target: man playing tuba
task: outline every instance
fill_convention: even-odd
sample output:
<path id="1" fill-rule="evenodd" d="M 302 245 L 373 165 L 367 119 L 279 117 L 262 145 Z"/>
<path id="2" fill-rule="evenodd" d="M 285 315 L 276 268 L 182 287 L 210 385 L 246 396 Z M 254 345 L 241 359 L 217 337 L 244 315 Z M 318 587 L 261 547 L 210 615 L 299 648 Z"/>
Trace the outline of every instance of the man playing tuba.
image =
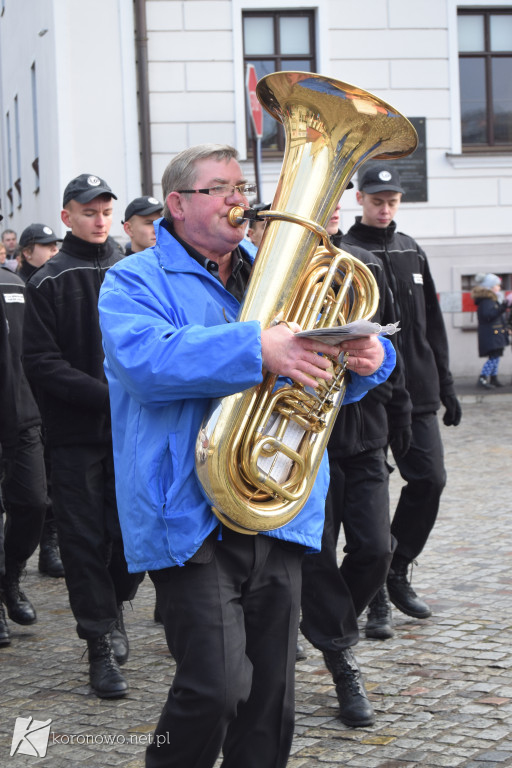
<path id="1" fill-rule="evenodd" d="M 391 343 L 377 336 L 344 342 L 342 347 L 333 347 L 297 336 L 285 323 L 262 329 L 258 321 L 236 322 L 252 263 L 241 245 L 244 231 L 229 224 L 227 214 L 234 205 L 246 206 L 250 190 L 232 147 L 220 145 L 200 145 L 184 151 L 173 159 L 163 174 L 164 217 L 156 223 L 157 245 L 126 258 L 107 273 L 99 303 L 111 402 L 119 511 L 129 569 L 133 572 L 150 571 L 170 650 L 176 661 L 176 673 L 146 758 L 146 768 L 212 767 L 222 749 L 224 768 L 285 767 L 292 741 L 294 717 L 294 670 L 300 603 L 301 563 L 304 552 L 320 549 L 328 471 L 325 459 L 305 507 L 290 523 L 269 533 L 245 535 L 225 527 L 213 513 L 194 472 L 194 449 L 199 428 L 211 398 L 226 396 L 260 384 L 264 369 L 312 387 L 330 379 L 330 358 L 348 350 L 351 375 L 344 402 L 356 401 L 390 374 L 396 360 Z"/>

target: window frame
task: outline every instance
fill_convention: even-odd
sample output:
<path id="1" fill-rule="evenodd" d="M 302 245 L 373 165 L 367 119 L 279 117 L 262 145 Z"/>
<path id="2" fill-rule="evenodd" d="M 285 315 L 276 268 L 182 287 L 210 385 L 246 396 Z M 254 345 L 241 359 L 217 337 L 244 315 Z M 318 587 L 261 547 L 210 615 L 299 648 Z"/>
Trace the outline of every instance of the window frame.
<path id="1" fill-rule="evenodd" d="M 31 86 L 32 108 L 33 136 L 33 149 L 34 159 L 31 164 L 34 174 L 34 193 L 38 193 L 40 189 L 39 160 L 39 118 L 38 111 L 37 88 L 37 80 L 36 63 L 34 60 L 30 68 Z"/>
<path id="2" fill-rule="evenodd" d="M 466 7 L 457 7 L 457 23 L 460 16 L 483 16 L 484 24 L 484 50 L 471 52 L 459 50 L 459 44 L 457 44 L 457 60 L 459 68 L 459 89 L 461 84 L 460 73 L 460 59 L 484 59 L 485 72 L 486 124 L 486 143 L 470 144 L 464 142 L 463 133 L 463 117 L 460 101 L 460 117 L 461 147 L 463 154 L 475 154 L 512 153 L 512 142 L 496 144 L 494 140 L 494 115 L 492 103 L 492 61 L 499 58 L 512 58 L 512 48 L 508 51 L 492 51 L 490 37 L 490 17 L 498 15 L 512 17 L 512 6 L 504 7 L 484 7 L 477 5 Z"/>
<path id="3" fill-rule="evenodd" d="M 242 43 L 244 82 L 248 64 L 254 64 L 260 61 L 267 61 L 271 58 L 275 63 L 274 71 L 281 71 L 284 63 L 300 58 L 309 59 L 313 65 L 303 71 L 318 72 L 318 61 L 316 39 L 316 31 L 317 19 L 315 9 L 298 7 L 294 8 L 283 7 L 273 8 L 249 8 L 242 10 L 241 19 Z M 280 49 L 279 28 L 279 18 L 290 18 L 305 17 L 309 19 L 309 38 L 310 52 L 309 56 L 296 54 L 282 54 Z M 275 54 L 245 54 L 244 37 L 244 22 L 246 18 L 265 17 L 273 17 L 274 48 Z M 267 159 L 274 159 L 282 157 L 285 146 L 284 130 L 281 125 L 277 125 L 277 148 L 262 148 L 262 158 Z M 246 127 L 245 132 L 246 158 L 252 159 L 254 155 L 254 146 L 255 142 L 252 135 L 252 129 L 247 102 L 246 105 Z"/>

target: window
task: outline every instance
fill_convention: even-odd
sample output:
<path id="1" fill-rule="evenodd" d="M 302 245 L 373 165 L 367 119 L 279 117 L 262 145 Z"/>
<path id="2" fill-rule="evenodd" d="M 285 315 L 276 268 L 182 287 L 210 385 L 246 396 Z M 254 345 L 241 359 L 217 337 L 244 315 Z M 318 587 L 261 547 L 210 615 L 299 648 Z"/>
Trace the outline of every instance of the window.
<path id="1" fill-rule="evenodd" d="M 463 292 L 471 291 L 476 284 L 475 280 L 476 276 L 477 275 L 473 274 L 468 275 L 461 275 L 461 288 Z M 508 273 L 500 272 L 495 272 L 502 280 L 502 289 L 504 292 L 508 292 L 512 290 L 512 274 Z M 485 272 L 486 270 L 482 268 L 481 272 Z"/>
<path id="2" fill-rule="evenodd" d="M 38 193 L 40 184 L 39 177 L 39 157 L 38 134 L 38 121 L 37 98 L 36 66 L 34 61 L 31 67 L 31 80 L 32 102 L 33 129 L 34 157 L 32 164 L 35 176 L 35 186 L 34 191 Z"/>
<path id="3" fill-rule="evenodd" d="M 8 211 L 9 215 L 12 215 L 14 210 L 13 201 L 13 184 L 12 161 L 11 123 L 9 111 L 6 114 L 6 129 L 7 151 L 8 186 L 6 194 L 9 202 L 8 207 Z"/>
<path id="4" fill-rule="evenodd" d="M 467 151 L 487 149 L 494 150 L 512 150 L 512 11 L 495 9 L 458 10 L 459 71 L 460 79 L 462 133 L 463 149 Z"/>
<path id="5" fill-rule="evenodd" d="M 15 135 L 16 159 L 16 173 L 17 177 L 14 182 L 14 186 L 16 189 L 18 197 L 18 208 L 20 208 L 22 204 L 21 177 L 21 146 L 20 127 L 19 112 L 18 97 L 15 95 L 14 102 Z"/>
<path id="6" fill-rule="evenodd" d="M 244 65 L 253 64 L 255 68 L 258 79 L 275 71 L 294 70 L 316 72 L 316 61 L 314 41 L 314 11 L 247 11 L 243 15 Z M 271 116 L 264 112 L 262 149 L 265 154 L 284 150 L 284 133 L 282 128 Z M 251 147 L 250 121 L 248 117 L 248 146 Z"/>

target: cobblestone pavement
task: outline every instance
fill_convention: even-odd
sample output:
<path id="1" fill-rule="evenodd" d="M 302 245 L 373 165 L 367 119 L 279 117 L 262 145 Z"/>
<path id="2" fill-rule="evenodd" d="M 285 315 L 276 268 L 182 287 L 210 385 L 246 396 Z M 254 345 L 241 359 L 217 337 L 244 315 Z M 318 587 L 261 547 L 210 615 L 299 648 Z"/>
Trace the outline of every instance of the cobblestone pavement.
<path id="1" fill-rule="evenodd" d="M 511 537 L 512 394 L 479 397 L 463 395 L 464 420 L 457 429 L 442 427 L 449 478 L 438 523 L 414 573 L 413 585 L 433 608 L 433 616 L 425 621 L 412 620 L 395 610 L 395 637 L 389 641 L 361 640 L 356 651 L 377 716 L 374 727 L 351 729 L 337 721 L 337 700 L 319 653 L 306 644 L 308 659 L 297 664 L 297 725 L 289 768 L 432 768 L 436 767 L 499 768 L 512 765 L 512 604 Z M 145 747 L 163 705 L 173 673 L 173 662 L 165 646 L 162 628 L 153 622 L 154 592 L 148 578 L 144 581 L 132 606 L 125 611 L 132 651 L 124 670 L 131 686 L 129 696 L 119 701 L 100 701 L 89 691 L 84 643 L 77 639 L 63 581 L 39 576 L 35 557 L 29 562 L 24 587 L 38 609 L 39 621 L 29 628 L 11 624 L 12 645 L 0 650 L 1 715 L 0 720 L 0 766 L 70 768 L 77 766 L 143 768 Z M 15 721 L 19 717 L 51 722 L 47 755 L 39 758 L 18 752 L 10 757 Z M 401 481 L 393 474 L 392 495 L 397 495 Z"/>

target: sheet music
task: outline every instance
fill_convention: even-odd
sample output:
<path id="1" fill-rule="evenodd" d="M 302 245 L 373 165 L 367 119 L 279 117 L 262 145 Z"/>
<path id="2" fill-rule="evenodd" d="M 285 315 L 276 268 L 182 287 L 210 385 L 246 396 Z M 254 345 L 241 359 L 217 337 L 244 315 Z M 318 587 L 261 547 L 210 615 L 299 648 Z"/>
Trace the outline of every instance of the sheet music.
<path id="1" fill-rule="evenodd" d="M 298 337 L 314 338 L 326 344 L 335 345 L 339 344 L 343 341 L 362 337 L 374 334 L 385 335 L 392 335 L 399 331 L 399 322 L 391 323 L 383 326 L 378 323 L 366 320 L 358 320 L 342 326 L 338 326 L 330 328 L 321 328 L 297 332 Z"/>

